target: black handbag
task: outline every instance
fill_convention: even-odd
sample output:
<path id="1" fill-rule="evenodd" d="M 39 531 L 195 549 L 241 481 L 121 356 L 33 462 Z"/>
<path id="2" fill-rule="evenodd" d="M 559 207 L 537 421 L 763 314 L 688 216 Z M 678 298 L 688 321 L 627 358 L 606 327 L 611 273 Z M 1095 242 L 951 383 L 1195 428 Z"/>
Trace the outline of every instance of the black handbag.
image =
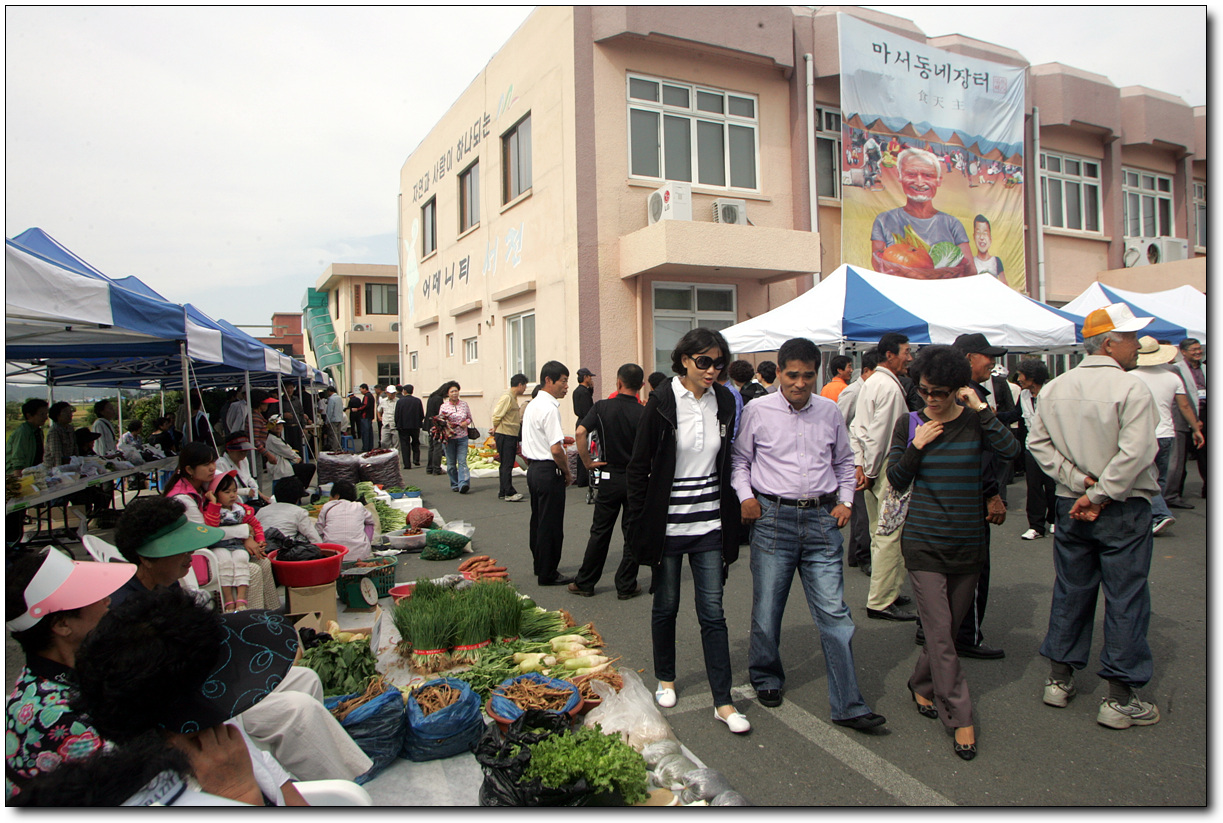
<path id="1" fill-rule="evenodd" d="M 480 432 L 477 428 L 473 427 L 467 427 L 467 436 L 469 440 L 476 441 L 480 439 Z"/>

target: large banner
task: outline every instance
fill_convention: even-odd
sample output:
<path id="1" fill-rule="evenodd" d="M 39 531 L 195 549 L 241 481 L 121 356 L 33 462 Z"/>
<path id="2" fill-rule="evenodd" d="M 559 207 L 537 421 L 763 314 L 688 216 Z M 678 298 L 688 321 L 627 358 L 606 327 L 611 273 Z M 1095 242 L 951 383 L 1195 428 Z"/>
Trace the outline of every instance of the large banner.
<path id="1" fill-rule="evenodd" d="M 1024 70 L 955 54 L 895 34 L 846 14 L 839 14 L 842 128 L 842 261 L 876 271 L 919 279 L 939 279 L 989 273 L 1018 291 L 1025 292 L 1023 143 L 1024 129 Z"/>

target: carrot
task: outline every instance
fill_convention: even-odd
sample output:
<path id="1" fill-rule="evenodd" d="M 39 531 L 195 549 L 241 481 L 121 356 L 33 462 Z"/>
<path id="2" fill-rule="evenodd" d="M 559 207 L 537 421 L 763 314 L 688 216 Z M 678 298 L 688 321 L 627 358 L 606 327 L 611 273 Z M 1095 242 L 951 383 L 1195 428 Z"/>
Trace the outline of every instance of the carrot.
<path id="1" fill-rule="evenodd" d="M 458 571 L 464 571 L 469 569 L 479 561 L 484 561 L 492 559 L 486 555 L 484 556 L 474 556 L 463 561 L 458 567 Z"/>

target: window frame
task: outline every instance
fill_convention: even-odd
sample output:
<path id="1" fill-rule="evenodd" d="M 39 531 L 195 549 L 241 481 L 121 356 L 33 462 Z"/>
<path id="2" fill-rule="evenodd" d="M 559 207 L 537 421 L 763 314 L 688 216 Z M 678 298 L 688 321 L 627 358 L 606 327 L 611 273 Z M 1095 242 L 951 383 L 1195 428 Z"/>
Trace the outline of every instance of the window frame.
<path id="1" fill-rule="evenodd" d="M 479 336 L 475 336 L 463 339 L 464 353 L 464 364 L 474 364 L 479 362 L 478 352 Z"/>
<path id="2" fill-rule="evenodd" d="M 1194 240 L 1195 247 L 1205 249 L 1208 234 L 1207 209 L 1207 185 L 1206 181 L 1192 180 L 1193 206 L 1195 217 L 1196 236 Z"/>
<path id="3" fill-rule="evenodd" d="M 375 366 L 377 381 L 385 385 L 390 384 L 399 384 L 403 381 L 400 369 L 400 363 L 398 355 L 377 355 Z M 388 373 L 383 374 L 384 370 Z"/>
<path id="4" fill-rule="evenodd" d="M 1039 157 L 1040 193 L 1042 200 L 1042 217 L 1043 227 L 1076 232 L 1096 236 L 1104 235 L 1102 184 L 1103 161 L 1100 159 L 1042 150 Z M 1066 193 L 1068 186 L 1077 186 L 1080 223 L 1078 227 L 1069 225 L 1068 214 L 1065 204 L 1069 202 Z M 1049 193 L 1055 185 L 1060 196 L 1061 216 L 1060 224 L 1052 222 Z M 1096 229 L 1088 228 L 1087 189 L 1094 189 Z M 1066 171 L 1067 162 L 1079 164 L 1079 172 L 1074 174 Z M 1087 174 L 1086 164 L 1094 164 L 1097 174 L 1093 177 Z"/>
<path id="5" fill-rule="evenodd" d="M 415 372 L 419 370 L 419 351 L 409 351 L 409 372 Z"/>
<path id="6" fill-rule="evenodd" d="M 422 247 L 421 260 L 437 252 L 437 198 L 435 194 L 421 207 L 422 221 L 422 228 L 421 237 Z"/>
<path id="7" fill-rule="evenodd" d="M 667 374 L 671 373 L 670 356 L 659 358 L 657 343 L 658 338 L 657 320 L 691 320 L 690 329 L 702 326 L 707 321 L 724 322 L 728 325 L 712 326 L 720 330 L 737 322 L 738 316 L 738 302 L 737 285 L 688 282 L 657 281 L 651 284 L 651 324 L 655 363 L 654 371 L 661 371 Z M 691 294 L 691 309 L 657 309 L 657 294 L 660 288 L 670 290 L 689 290 Z M 727 311 L 703 310 L 699 309 L 699 294 L 701 290 L 708 291 L 729 293 L 731 297 L 731 309 Z"/>
<path id="8" fill-rule="evenodd" d="M 629 179 L 654 182 L 675 181 L 711 189 L 758 194 L 762 191 L 760 145 L 760 102 L 758 94 L 717 88 L 707 84 L 682 82 L 634 72 L 625 74 L 627 158 L 626 165 Z M 656 144 L 658 176 L 635 172 L 633 166 L 633 114 L 634 110 L 655 114 L 657 118 Z M 721 125 L 722 147 L 722 183 L 701 182 L 700 123 L 714 123 Z M 681 175 L 668 175 L 666 134 L 668 117 L 687 120 L 688 124 L 688 181 Z M 732 167 L 731 126 L 749 129 L 752 134 L 753 166 L 751 170 L 753 186 L 734 185 L 734 171 Z M 633 80 L 657 84 L 658 100 L 652 101 L 632 96 Z M 722 113 L 698 108 L 698 94 L 718 95 L 722 98 Z M 753 113 L 752 117 L 729 113 L 731 97 L 751 101 Z M 688 95 L 688 107 L 665 102 L 666 87 L 685 90 Z"/>
<path id="9" fill-rule="evenodd" d="M 446 356 L 450 357 L 454 356 L 454 340 L 455 334 L 452 332 L 445 335 Z"/>
<path id="10" fill-rule="evenodd" d="M 833 170 L 830 178 L 832 182 L 833 194 L 816 193 L 818 197 L 825 197 L 838 200 L 842 199 L 841 176 L 843 167 L 842 120 L 842 114 L 840 110 L 818 105 L 816 105 L 816 161 L 818 170 L 819 156 L 819 148 L 821 141 L 831 144 L 833 161 Z M 836 118 L 835 128 L 830 127 L 827 119 L 830 115 Z M 820 174 L 817 178 L 817 187 L 824 178 Z"/>
<path id="11" fill-rule="evenodd" d="M 370 315 L 380 315 L 385 316 L 398 314 L 398 283 L 370 283 L 366 282 L 364 293 L 364 313 Z M 376 286 L 391 296 L 384 297 L 383 301 L 386 305 L 386 311 L 378 311 L 373 308 L 375 302 L 372 298 Z"/>
<path id="12" fill-rule="evenodd" d="M 1123 166 L 1121 178 L 1123 217 L 1123 235 L 1127 238 L 1175 237 L 1174 182 L 1171 176 L 1140 168 Z M 1130 234 L 1131 220 L 1131 197 L 1138 198 L 1140 214 L 1138 216 L 1140 234 Z M 1142 198 L 1150 198 L 1152 207 L 1151 218 L 1154 222 L 1155 226 L 1148 226 L 1142 206 Z M 1148 188 L 1144 183 L 1144 178 L 1150 178 L 1152 187 Z M 1167 183 L 1167 189 L 1160 189 L 1160 183 Z M 1148 233 L 1146 229 L 1154 229 L 1154 233 Z M 1160 208 L 1161 204 L 1166 208 L 1166 212 Z M 1131 176 L 1135 182 L 1131 184 Z M 1166 221 L 1166 226 L 1162 225 Z"/>
<path id="13" fill-rule="evenodd" d="M 479 226 L 480 222 L 480 201 L 479 159 L 477 159 L 458 175 L 459 199 L 459 233 L 461 234 Z"/>
<path id="14" fill-rule="evenodd" d="M 501 135 L 502 183 L 502 205 L 506 205 L 530 192 L 533 187 L 533 164 L 532 160 L 533 136 L 531 125 L 531 112 L 529 111 L 505 132 Z M 524 155 L 522 148 L 522 136 L 525 123 L 526 144 L 525 156 L 526 180 L 523 186 L 522 173 Z M 515 155 L 512 159 L 511 152 Z"/>
<path id="15" fill-rule="evenodd" d="M 512 375 L 520 373 L 526 374 L 530 382 L 536 382 L 538 373 L 538 354 L 532 345 L 531 362 L 527 363 L 525 346 L 519 351 L 515 351 L 514 340 L 514 331 L 517 327 L 520 342 L 525 342 L 525 334 L 523 328 L 528 317 L 531 321 L 532 336 L 534 336 L 536 312 L 534 308 L 519 313 L 505 317 L 504 322 L 506 330 L 506 353 L 507 373 Z"/>

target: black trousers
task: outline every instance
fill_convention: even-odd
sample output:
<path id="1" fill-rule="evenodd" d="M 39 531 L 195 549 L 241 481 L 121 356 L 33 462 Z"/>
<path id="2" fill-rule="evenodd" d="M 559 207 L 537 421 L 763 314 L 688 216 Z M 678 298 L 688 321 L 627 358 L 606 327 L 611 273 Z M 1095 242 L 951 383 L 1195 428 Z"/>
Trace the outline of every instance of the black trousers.
<path id="1" fill-rule="evenodd" d="M 859 566 L 865 563 L 869 563 L 871 558 L 870 552 L 871 536 L 869 530 L 869 521 L 863 491 L 857 489 L 854 494 L 853 506 L 851 512 L 849 545 L 846 554 L 849 566 Z"/>
<path id="2" fill-rule="evenodd" d="M 627 501 L 627 482 L 625 469 L 611 470 L 601 469 L 607 473 L 598 482 L 599 493 L 596 499 L 591 529 L 582 564 L 576 578 L 576 585 L 585 590 L 593 590 L 603 573 L 616 521 Z M 627 550 L 628 537 L 622 517 L 621 527 L 624 544 L 623 556 L 615 575 L 615 586 L 618 594 L 628 594 L 637 587 L 637 565 Z"/>
<path id="3" fill-rule="evenodd" d="M 1031 454 L 1024 449 L 1026 490 L 1026 514 L 1029 527 L 1043 534 L 1048 533 L 1049 525 L 1056 522 L 1056 481 L 1045 474 Z"/>
<path id="4" fill-rule="evenodd" d="M 515 463 L 520 437 L 506 434 L 494 433 L 494 440 L 498 452 L 499 466 L 499 497 L 507 497 L 517 494 L 512 481 L 512 473 Z"/>
<path id="5" fill-rule="evenodd" d="M 303 433 L 301 428 L 295 424 L 285 423 L 284 428 L 285 440 L 289 445 L 300 453 L 302 452 L 303 438 Z"/>
<path id="6" fill-rule="evenodd" d="M 441 463 L 444 447 L 443 441 L 430 434 L 427 459 L 427 471 L 431 470 L 435 473 L 440 473 L 441 469 Z"/>
<path id="7" fill-rule="evenodd" d="M 397 429 L 401 459 L 404 468 L 410 469 L 413 465 L 420 467 L 420 428 L 411 428 L 409 429 Z"/>
<path id="8" fill-rule="evenodd" d="M 557 570 L 562 552 L 566 487 L 564 476 L 554 461 L 531 461 L 527 471 L 527 483 L 530 495 L 531 509 L 529 544 L 534 561 L 534 572 L 540 582 L 547 583 L 557 576 Z"/>

